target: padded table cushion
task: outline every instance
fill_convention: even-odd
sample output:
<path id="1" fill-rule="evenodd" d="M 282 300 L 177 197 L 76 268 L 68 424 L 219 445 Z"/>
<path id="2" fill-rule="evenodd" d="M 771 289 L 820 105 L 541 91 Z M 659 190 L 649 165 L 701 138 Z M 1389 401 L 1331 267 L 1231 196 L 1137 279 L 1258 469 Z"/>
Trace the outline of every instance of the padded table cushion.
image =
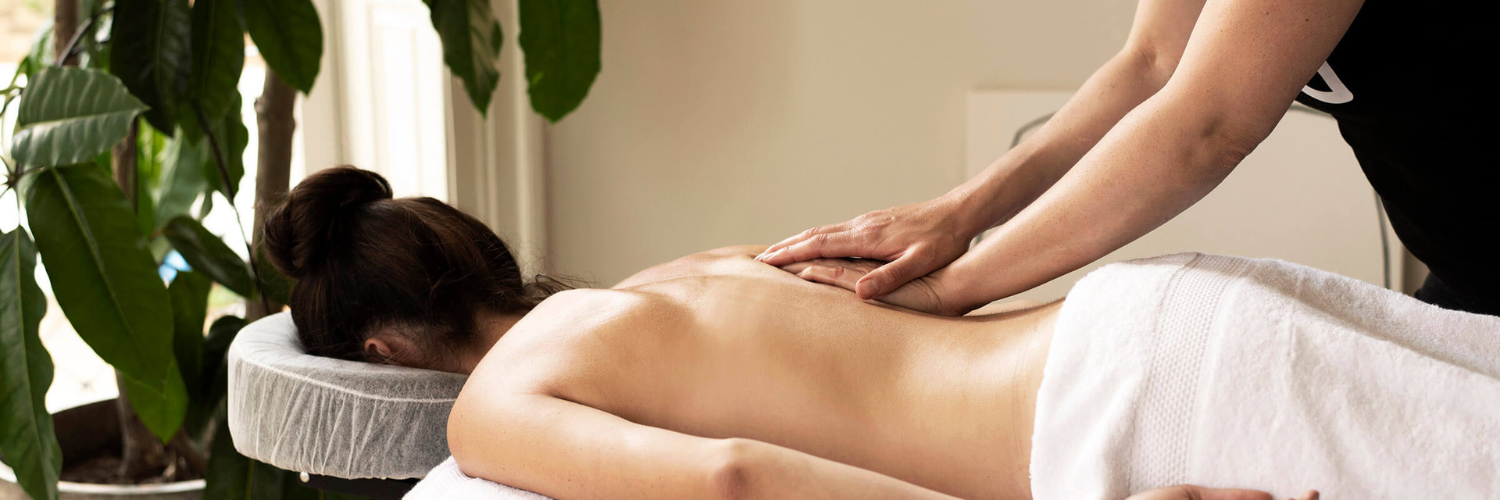
<path id="1" fill-rule="evenodd" d="M 228 352 L 228 423 L 236 448 L 245 456 L 288 470 L 345 478 L 420 478 L 449 456 L 445 425 L 453 403 L 466 379 L 465 375 L 401 367 L 346 361 L 305 354 L 289 312 L 283 312 L 255 321 L 240 332 Z"/>

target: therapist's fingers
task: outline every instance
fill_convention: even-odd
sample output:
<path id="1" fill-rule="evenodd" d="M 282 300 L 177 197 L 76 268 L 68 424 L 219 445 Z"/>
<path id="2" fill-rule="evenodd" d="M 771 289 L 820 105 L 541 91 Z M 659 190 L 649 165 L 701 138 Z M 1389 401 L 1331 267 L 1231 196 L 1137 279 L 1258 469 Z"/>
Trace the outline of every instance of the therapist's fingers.
<path id="1" fill-rule="evenodd" d="M 816 235 L 843 231 L 848 229 L 849 222 L 816 227 L 805 230 L 791 237 L 785 239 L 769 247 L 756 257 L 756 260 L 769 263 L 765 258 L 784 249 L 791 245 L 804 241 Z"/>
<path id="2" fill-rule="evenodd" d="M 912 280 L 929 274 L 939 266 L 935 265 L 932 254 L 920 247 L 907 252 L 899 258 L 868 273 L 852 288 L 861 299 L 869 300 L 878 298 L 895 290 Z"/>
<path id="3" fill-rule="evenodd" d="M 774 266 L 781 266 L 795 262 L 823 258 L 856 257 L 865 250 L 860 240 L 853 231 L 839 231 L 837 232 L 824 232 L 813 234 L 802 240 L 789 245 L 777 251 L 764 255 L 760 260 L 764 263 Z"/>
<path id="4" fill-rule="evenodd" d="M 864 273 L 844 267 L 809 264 L 799 272 L 796 276 L 808 281 L 841 287 L 852 291 L 858 280 Z"/>

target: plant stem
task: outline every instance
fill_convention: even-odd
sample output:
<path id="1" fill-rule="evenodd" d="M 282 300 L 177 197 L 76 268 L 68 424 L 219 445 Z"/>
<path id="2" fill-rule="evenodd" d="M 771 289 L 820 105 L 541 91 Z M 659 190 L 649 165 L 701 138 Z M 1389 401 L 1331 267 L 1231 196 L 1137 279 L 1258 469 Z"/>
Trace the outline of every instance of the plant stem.
<path id="1" fill-rule="evenodd" d="M 54 6 L 53 42 L 54 48 L 54 57 L 59 66 L 70 65 L 68 54 L 70 46 L 69 42 L 74 40 L 78 31 L 78 4 L 78 0 L 55 0 Z"/>
<path id="2" fill-rule="evenodd" d="M 228 194 L 227 198 L 242 237 L 245 242 L 247 253 L 247 258 L 257 290 L 263 288 L 263 284 L 257 264 L 254 249 L 249 238 L 244 238 L 245 231 L 241 214 L 234 199 L 238 189 L 230 180 L 225 160 L 219 148 L 217 139 L 213 133 L 210 125 L 200 108 L 194 106 L 195 115 L 208 141 L 214 157 L 221 183 Z M 258 293 L 262 307 L 267 310 L 271 310 L 271 305 L 263 293 Z M 247 297 L 247 301 L 253 298 Z"/>
<path id="3" fill-rule="evenodd" d="M 235 205 L 234 199 L 237 194 L 237 186 L 230 182 L 227 165 L 217 139 L 211 128 L 211 124 L 207 121 L 205 116 L 198 107 L 194 106 L 195 115 L 208 141 L 213 154 L 222 185 L 225 189 L 227 197 L 231 206 Z"/>
<path id="4" fill-rule="evenodd" d="M 253 226 L 252 247 L 258 247 L 261 240 L 266 211 L 280 204 L 288 192 L 293 136 L 296 125 L 293 113 L 297 91 L 285 83 L 274 71 L 268 70 L 265 77 L 262 96 L 254 103 L 257 113 L 258 135 L 256 199 Z M 261 311 L 248 310 L 246 319 L 252 321 L 280 309 L 281 304 L 273 304 L 263 300 L 267 307 Z"/>
<path id="5" fill-rule="evenodd" d="M 78 43 L 85 34 L 89 32 L 89 30 L 95 18 L 91 17 L 84 21 L 83 25 L 79 27 L 62 49 L 62 55 L 58 56 L 55 62 L 56 66 L 75 65 L 74 54 Z"/>

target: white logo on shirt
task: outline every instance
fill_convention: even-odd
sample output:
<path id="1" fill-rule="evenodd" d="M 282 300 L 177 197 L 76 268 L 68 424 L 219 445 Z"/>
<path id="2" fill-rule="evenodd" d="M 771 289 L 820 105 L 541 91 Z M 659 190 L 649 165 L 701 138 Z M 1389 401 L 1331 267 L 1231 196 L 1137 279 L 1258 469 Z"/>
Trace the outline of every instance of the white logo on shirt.
<path id="1" fill-rule="evenodd" d="M 1329 91 L 1316 90 L 1309 86 L 1304 86 L 1302 92 L 1317 100 L 1331 104 L 1342 104 L 1352 101 L 1353 97 L 1352 93 L 1341 81 L 1326 61 L 1325 61 L 1316 73 L 1323 79 L 1330 89 Z"/>

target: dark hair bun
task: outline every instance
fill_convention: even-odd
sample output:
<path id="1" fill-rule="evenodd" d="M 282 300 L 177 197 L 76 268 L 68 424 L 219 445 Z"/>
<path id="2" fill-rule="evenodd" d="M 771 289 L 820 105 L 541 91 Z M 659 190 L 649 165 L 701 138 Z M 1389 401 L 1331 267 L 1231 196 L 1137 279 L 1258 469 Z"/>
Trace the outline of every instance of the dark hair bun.
<path id="1" fill-rule="evenodd" d="M 274 265 L 291 278 L 299 278 L 317 270 L 345 238 L 346 232 L 357 223 L 360 214 L 379 201 L 392 199 L 393 194 L 388 181 L 377 173 L 348 166 L 341 166 L 320 171 L 309 176 L 292 189 L 283 203 L 272 211 L 265 221 L 263 237 L 263 248 Z"/>

